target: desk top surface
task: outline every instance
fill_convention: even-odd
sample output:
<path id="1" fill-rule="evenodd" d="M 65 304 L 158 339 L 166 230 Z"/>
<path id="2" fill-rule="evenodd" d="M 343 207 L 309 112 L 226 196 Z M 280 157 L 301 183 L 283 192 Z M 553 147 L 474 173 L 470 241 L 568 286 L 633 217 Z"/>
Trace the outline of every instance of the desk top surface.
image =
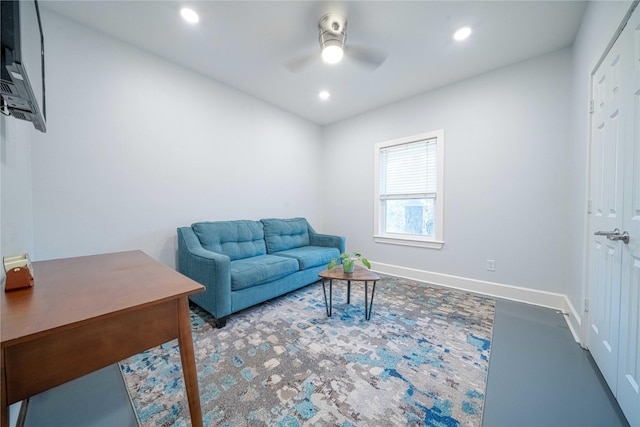
<path id="1" fill-rule="evenodd" d="M 87 321 L 92 321 L 186 296 L 204 290 L 203 286 L 150 257 L 141 251 L 122 252 L 36 262 L 32 263 L 35 283 L 33 287 L 1 293 L 1 343 L 3 347 L 50 334 L 60 329 L 69 328 Z"/>

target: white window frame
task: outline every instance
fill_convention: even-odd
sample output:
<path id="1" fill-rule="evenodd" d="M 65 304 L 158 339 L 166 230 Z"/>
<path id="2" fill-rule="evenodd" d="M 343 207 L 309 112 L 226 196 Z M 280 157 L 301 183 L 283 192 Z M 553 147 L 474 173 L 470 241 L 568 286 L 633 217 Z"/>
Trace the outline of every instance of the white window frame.
<path id="1" fill-rule="evenodd" d="M 382 142 L 375 144 L 374 187 L 374 242 L 438 249 L 442 249 L 444 242 L 443 234 L 444 226 L 444 130 L 440 129 L 415 135 Z M 380 154 L 382 149 L 394 146 L 433 139 L 437 139 L 437 170 L 436 174 L 437 184 L 436 196 L 434 202 L 434 236 L 415 235 L 399 233 L 385 233 L 384 214 L 384 209 L 380 194 Z"/>

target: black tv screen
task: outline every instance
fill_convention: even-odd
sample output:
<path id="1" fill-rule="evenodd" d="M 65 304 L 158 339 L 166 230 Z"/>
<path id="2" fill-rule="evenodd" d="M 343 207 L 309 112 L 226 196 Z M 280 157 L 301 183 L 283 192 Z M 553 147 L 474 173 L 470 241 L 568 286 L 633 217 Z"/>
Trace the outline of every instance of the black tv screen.
<path id="1" fill-rule="evenodd" d="M 44 49 L 44 39 L 38 5 L 36 0 L 8 1 L 2 0 L 0 4 L 1 30 L 1 40 L 0 95 L 2 99 L 2 109 L 4 113 L 8 112 L 13 117 L 32 122 L 35 128 L 46 133 L 46 107 Z"/>

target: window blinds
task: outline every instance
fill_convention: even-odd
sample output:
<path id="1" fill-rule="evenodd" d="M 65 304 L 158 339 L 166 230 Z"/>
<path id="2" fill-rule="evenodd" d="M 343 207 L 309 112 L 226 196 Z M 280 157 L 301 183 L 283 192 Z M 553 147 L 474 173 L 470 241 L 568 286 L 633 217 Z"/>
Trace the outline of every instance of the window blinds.
<path id="1" fill-rule="evenodd" d="M 416 198 L 435 197 L 437 186 L 437 138 L 397 145 L 381 149 L 380 154 L 380 170 L 381 174 L 380 191 L 381 199 Z"/>

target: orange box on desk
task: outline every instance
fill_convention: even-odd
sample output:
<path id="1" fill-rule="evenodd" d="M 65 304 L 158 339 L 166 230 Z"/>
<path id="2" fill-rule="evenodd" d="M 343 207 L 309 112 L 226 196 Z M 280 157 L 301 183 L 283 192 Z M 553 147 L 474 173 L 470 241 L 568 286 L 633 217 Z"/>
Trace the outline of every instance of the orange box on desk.
<path id="1" fill-rule="evenodd" d="M 4 257 L 3 261 L 6 277 L 5 292 L 17 289 L 27 288 L 34 286 L 34 280 L 32 266 L 27 253 L 22 255 L 8 257 Z"/>

